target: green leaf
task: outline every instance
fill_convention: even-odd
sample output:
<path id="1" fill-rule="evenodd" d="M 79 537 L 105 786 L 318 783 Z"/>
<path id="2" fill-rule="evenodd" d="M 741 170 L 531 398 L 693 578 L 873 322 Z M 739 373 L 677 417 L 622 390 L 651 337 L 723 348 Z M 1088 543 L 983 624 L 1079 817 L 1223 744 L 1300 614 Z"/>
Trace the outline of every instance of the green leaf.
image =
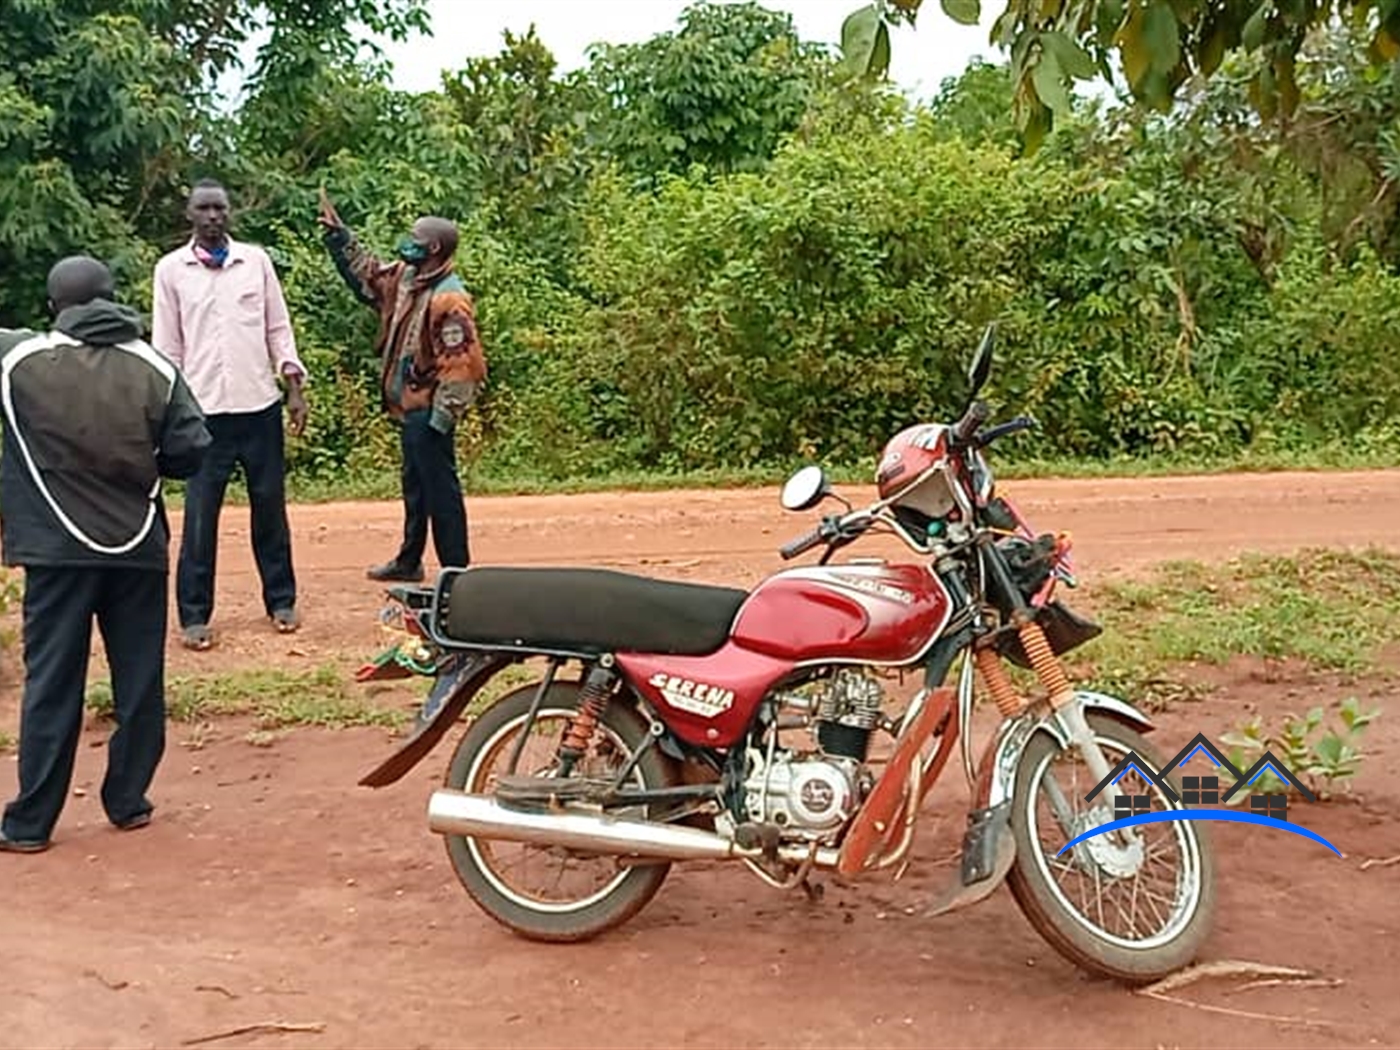
<path id="1" fill-rule="evenodd" d="M 1324 709 L 1320 706 L 1316 706 L 1308 711 L 1304 725 L 1305 732 L 1309 732 L 1322 722 L 1324 715 Z"/>
<path id="2" fill-rule="evenodd" d="M 1209 35 L 1205 36 L 1198 50 L 1197 59 L 1201 72 L 1207 76 L 1213 74 L 1220 66 L 1228 46 L 1229 28 L 1223 20 L 1217 22 Z"/>
<path id="3" fill-rule="evenodd" d="M 883 71 L 876 68 L 878 40 L 883 25 L 878 6 L 871 4 L 851 13 L 843 22 L 841 38 L 841 47 L 844 65 L 857 76 L 879 75 Z M 888 41 L 886 37 L 886 64 L 888 60 Z"/>
<path id="4" fill-rule="evenodd" d="M 1335 767 L 1343 755 L 1343 745 L 1341 740 L 1334 731 L 1329 730 L 1315 746 L 1314 750 L 1318 757 L 1330 767 Z"/>
<path id="5" fill-rule="evenodd" d="M 1038 98 L 1056 114 L 1063 115 L 1071 111 L 1071 100 L 1064 83 L 1063 73 L 1053 52 L 1043 51 L 1032 73 L 1031 80 Z"/>
<path id="6" fill-rule="evenodd" d="M 974 26 L 980 22 L 980 0 L 940 0 L 943 11 L 949 18 L 963 25 Z"/>
<path id="7" fill-rule="evenodd" d="M 1241 43 L 1245 49 L 1250 51 L 1257 50 L 1264 41 L 1270 4 L 1268 0 L 1264 0 L 1244 24 L 1241 30 Z"/>
<path id="8" fill-rule="evenodd" d="M 1133 7 L 1117 35 L 1124 73 L 1132 90 L 1136 93 L 1152 67 L 1152 59 L 1149 48 L 1144 36 L 1144 13 L 1141 7 Z"/>
<path id="9" fill-rule="evenodd" d="M 1050 32 L 1041 35 L 1042 47 L 1054 55 L 1060 67 L 1071 77 L 1078 79 L 1089 79 L 1095 76 L 1097 68 L 1091 56 L 1085 50 L 1063 33 L 1059 32 Z"/>
<path id="10" fill-rule="evenodd" d="M 1388 28 L 1383 27 L 1378 30 L 1373 40 L 1372 46 L 1376 55 L 1386 62 L 1394 61 L 1400 57 L 1400 38 L 1390 32 Z"/>
<path id="11" fill-rule="evenodd" d="M 1180 60 L 1180 41 L 1178 20 L 1173 7 L 1168 3 L 1160 0 L 1147 8 L 1143 25 L 1143 37 L 1149 52 L 1151 69 L 1164 77 L 1176 68 Z"/>
<path id="12" fill-rule="evenodd" d="M 1053 112 L 1037 98 L 1025 98 L 1030 93 L 1026 91 L 1018 101 L 1022 104 L 1018 108 L 1018 121 L 1024 153 L 1029 156 L 1037 152 L 1053 125 Z"/>
<path id="13" fill-rule="evenodd" d="M 888 26 L 882 22 L 877 29 L 875 44 L 871 57 L 870 74 L 883 77 L 888 71 L 891 55 L 891 47 Z"/>

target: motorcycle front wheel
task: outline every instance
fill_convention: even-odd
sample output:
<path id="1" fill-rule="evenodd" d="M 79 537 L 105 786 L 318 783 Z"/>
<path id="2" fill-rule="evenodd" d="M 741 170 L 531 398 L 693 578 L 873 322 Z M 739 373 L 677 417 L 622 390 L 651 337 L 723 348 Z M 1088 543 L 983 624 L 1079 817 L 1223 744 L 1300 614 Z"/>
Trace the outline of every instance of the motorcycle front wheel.
<path id="1" fill-rule="evenodd" d="M 612 857 L 580 854 L 563 848 L 446 835 L 447 852 L 462 885 L 479 906 L 496 921 L 527 938 L 547 942 L 571 942 L 589 939 L 628 920 L 652 899 L 668 875 L 668 862 L 622 866 Z M 554 777 L 557 747 L 580 703 L 581 687 L 577 682 L 553 682 L 531 727 L 528 716 L 537 685 L 532 684 L 504 696 L 472 724 L 455 750 L 444 786 L 474 794 L 494 794 L 496 778 L 508 771 L 509 760 L 522 733 L 528 733 L 516 770 L 519 775 Z M 620 696 L 607 705 L 587 752 L 574 768 L 573 775 L 612 779 L 647 740 L 648 726 Z M 677 779 L 669 761 L 655 746 L 645 750 L 631 772 L 631 785 L 645 791 L 673 785 Z M 617 817 L 647 818 L 643 810 L 611 810 Z"/>
<path id="2" fill-rule="evenodd" d="M 1076 748 L 1062 749 L 1046 733 L 1037 733 L 1025 749 L 1016 776 L 1011 826 L 1017 858 L 1007 877 L 1008 885 L 1028 921 L 1058 952 L 1086 971 L 1130 984 L 1146 984 L 1192 963 L 1210 929 L 1215 905 L 1214 849 L 1200 822 L 1180 820 L 1139 825 L 1089 839 L 1060 855 L 1060 848 L 1077 835 L 1112 820 L 1116 795 L 1151 798 L 1151 811 L 1182 808 L 1159 787 L 1131 768 L 1118 783 L 1106 787 L 1090 804 L 1083 800 L 1095 783 Z M 1165 762 L 1145 737 L 1111 718 L 1089 714 L 1088 724 L 1111 767 L 1132 751 L 1159 770 Z M 1180 783 L 1168 776 L 1173 788 L 1180 795 Z"/>

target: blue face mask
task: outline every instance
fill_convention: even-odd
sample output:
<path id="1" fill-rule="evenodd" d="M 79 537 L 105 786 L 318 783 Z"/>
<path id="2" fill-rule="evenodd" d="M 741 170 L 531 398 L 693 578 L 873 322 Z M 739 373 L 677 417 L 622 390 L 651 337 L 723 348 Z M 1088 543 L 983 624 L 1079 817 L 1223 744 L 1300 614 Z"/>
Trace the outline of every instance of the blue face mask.
<path id="1" fill-rule="evenodd" d="M 396 252 L 400 259 L 411 265 L 420 264 L 426 260 L 429 253 L 427 247 L 415 241 L 410 237 L 406 237 L 397 244 Z"/>

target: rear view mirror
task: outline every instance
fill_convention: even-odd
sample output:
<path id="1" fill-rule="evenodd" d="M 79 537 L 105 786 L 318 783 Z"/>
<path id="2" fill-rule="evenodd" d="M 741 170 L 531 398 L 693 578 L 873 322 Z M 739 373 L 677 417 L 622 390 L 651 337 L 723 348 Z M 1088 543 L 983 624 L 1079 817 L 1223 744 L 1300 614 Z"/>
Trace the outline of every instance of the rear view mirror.
<path id="1" fill-rule="evenodd" d="M 792 474 L 784 485 L 780 497 L 782 506 L 788 511 L 803 511 L 817 505 L 829 493 L 829 482 L 822 467 L 818 465 L 812 465 L 801 468 Z"/>
<path id="2" fill-rule="evenodd" d="M 968 376 L 970 387 L 966 400 L 970 403 L 977 397 L 988 380 L 991 370 L 996 327 L 994 323 L 987 326 L 969 369 Z"/>

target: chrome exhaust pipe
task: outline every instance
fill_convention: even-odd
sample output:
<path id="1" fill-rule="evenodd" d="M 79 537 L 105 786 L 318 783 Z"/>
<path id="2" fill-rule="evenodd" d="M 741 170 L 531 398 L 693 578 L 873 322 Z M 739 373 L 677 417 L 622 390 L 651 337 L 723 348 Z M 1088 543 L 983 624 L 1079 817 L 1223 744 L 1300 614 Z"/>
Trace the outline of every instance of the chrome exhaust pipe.
<path id="1" fill-rule="evenodd" d="M 595 854 L 669 860 L 722 860 L 760 857 L 762 850 L 744 848 L 716 833 L 696 828 L 569 811 L 540 812 L 503 807 L 493 797 L 440 788 L 431 794 L 428 807 L 428 826 L 433 833 L 561 847 Z M 783 845 L 778 852 L 781 859 L 799 864 L 809 858 L 809 848 L 798 845 Z M 818 849 L 814 865 L 821 867 L 835 866 L 836 849 Z"/>

